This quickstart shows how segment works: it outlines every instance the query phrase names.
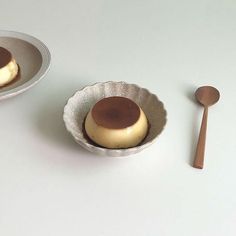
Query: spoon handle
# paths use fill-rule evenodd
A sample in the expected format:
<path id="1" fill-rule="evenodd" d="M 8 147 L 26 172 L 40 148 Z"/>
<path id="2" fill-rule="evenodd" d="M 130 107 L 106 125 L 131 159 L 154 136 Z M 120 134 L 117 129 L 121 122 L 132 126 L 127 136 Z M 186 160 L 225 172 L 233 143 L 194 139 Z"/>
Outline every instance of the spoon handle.
<path id="1" fill-rule="evenodd" d="M 208 107 L 205 107 L 202 119 L 201 127 L 199 136 L 197 145 L 196 154 L 194 162 L 193 167 L 197 168 L 202 169 L 204 164 L 204 160 L 205 144 L 206 137 L 207 123 L 208 111 Z"/>

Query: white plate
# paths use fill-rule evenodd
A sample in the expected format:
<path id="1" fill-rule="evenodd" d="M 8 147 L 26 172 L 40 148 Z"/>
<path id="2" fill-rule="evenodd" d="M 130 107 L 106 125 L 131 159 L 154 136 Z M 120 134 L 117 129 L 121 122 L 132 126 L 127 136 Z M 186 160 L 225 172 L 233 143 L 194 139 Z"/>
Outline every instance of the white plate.
<path id="1" fill-rule="evenodd" d="M 21 73 L 20 79 L 7 86 L 0 88 L 0 100 L 2 100 L 19 94 L 25 91 L 35 85 L 39 80 L 43 78 L 48 71 L 50 66 L 51 57 L 48 48 L 39 40 L 29 35 L 23 33 L 10 31 L 6 31 L 0 30 L 0 46 L 8 49 L 16 60 L 20 67 Z"/>

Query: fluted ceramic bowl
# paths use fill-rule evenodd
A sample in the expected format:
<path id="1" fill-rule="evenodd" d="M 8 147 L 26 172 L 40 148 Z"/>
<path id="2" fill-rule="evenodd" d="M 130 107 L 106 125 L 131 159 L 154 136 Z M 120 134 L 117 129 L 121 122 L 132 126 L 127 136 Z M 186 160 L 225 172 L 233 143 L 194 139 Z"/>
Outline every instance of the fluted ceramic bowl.
<path id="1" fill-rule="evenodd" d="M 86 149 L 97 154 L 111 156 L 125 156 L 139 152 L 153 143 L 162 131 L 166 123 L 166 112 L 163 103 L 159 100 L 157 96 L 151 93 L 146 88 L 142 88 L 135 84 L 130 84 L 123 82 L 111 82 L 98 83 L 84 88 L 76 92 L 68 101 L 64 109 L 63 118 L 67 129 L 73 136 L 76 142 Z M 150 125 L 149 131 L 146 137 L 140 145 L 131 148 L 119 149 L 110 149 L 96 146 L 89 141 L 84 134 L 84 129 L 83 127 L 85 118 L 90 109 L 95 105 L 95 103 L 103 98 L 111 96 L 121 96 L 129 98 L 138 104 L 146 115 Z"/>

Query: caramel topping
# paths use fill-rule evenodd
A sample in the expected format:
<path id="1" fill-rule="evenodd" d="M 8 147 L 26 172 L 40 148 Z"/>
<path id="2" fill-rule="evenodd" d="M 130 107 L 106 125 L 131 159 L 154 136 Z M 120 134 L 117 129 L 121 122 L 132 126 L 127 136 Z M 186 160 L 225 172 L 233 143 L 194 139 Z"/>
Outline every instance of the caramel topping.
<path id="1" fill-rule="evenodd" d="M 116 97 L 111 97 L 105 98 L 97 102 L 92 109 L 92 116 L 96 124 L 105 128 L 112 129 L 120 129 L 129 127 L 136 123 L 140 116 L 140 109 L 138 105 L 136 103 L 129 99 L 124 97 L 114 96 Z"/>
<path id="2" fill-rule="evenodd" d="M 2 47 L 0 47 L 0 68 L 4 67 L 12 60 L 12 56 L 10 52 L 6 49 Z"/>

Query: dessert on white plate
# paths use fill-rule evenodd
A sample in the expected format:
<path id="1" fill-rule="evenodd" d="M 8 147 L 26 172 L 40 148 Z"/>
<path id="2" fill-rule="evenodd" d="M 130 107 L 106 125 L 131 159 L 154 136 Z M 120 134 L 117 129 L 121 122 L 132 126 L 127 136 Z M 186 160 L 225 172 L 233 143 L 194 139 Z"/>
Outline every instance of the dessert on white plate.
<path id="1" fill-rule="evenodd" d="M 26 91 L 31 88 L 35 85 L 45 76 L 49 69 L 51 60 L 50 52 L 45 44 L 36 38 L 30 35 L 21 32 L 17 32 L 4 30 L 0 30 L 0 47 L 8 50 L 12 54 L 6 65 L 5 59 L 1 62 L 2 66 L 0 67 L 1 71 L 0 99 L 0 101 L 4 100 L 17 95 Z M 12 60 L 9 66 L 5 67 L 10 61 Z M 18 73 L 17 74 L 13 80 L 14 74 Z M 16 64 L 18 67 L 18 72 L 17 71 Z M 3 60 L 1 56 L 0 60 Z"/>
<path id="2" fill-rule="evenodd" d="M 91 140 L 97 144 L 103 147 L 110 148 L 127 148 L 134 147 L 140 144 L 146 136 L 148 131 L 148 121 L 145 114 L 139 106 L 129 98 L 118 96 L 113 96 L 111 97 L 103 98 L 94 105 L 90 110 L 85 120 L 85 129 L 86 133 Z"/>
<path id="3" fill-rule="evenodd" d="M 19 72 L 19 68 L 17 64 L 10 51 L 9 52 L 6 48 L 0 47 L 0 87 L 1 87 L 8 84 L 14 80 L 15 79 L 16 79 Z"/>

